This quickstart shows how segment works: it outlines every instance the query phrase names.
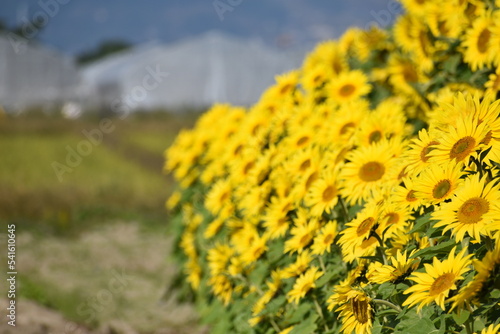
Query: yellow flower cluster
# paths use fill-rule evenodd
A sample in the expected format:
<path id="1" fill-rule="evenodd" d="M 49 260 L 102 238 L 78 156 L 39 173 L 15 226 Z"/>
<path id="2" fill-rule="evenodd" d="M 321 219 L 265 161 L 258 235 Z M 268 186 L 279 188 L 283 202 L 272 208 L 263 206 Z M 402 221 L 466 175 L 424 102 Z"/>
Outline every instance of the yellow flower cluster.
<path id="1" fill-rule="evenodd" d="M 180 259 L 189 285 L 208 308 L 221 310 L 219 316 L 211 316 L 215 332 L 267 333 L 278 332 L 411 333 L 414 329 L 473 333 L 474 328 L 496 334 L 496 310 L 500 295 L 500 102 L 497 98 L 500 87 L 500 1 L 472 0 L 401 0 L 406 11 L 390 29 L 349 29 L 339 40 L 321 43 L 307 56 L 301 69 L 279 76 L 257 103 L 248 109 L 217 104 L 199 118 L 194 129 L 182 131 L 167 152 L 166 170 L 172 173 L 180 186 L 166 204 L 173 211 Z M 427 320 L 419 324 L 414 312 L 427 313 Z"/>

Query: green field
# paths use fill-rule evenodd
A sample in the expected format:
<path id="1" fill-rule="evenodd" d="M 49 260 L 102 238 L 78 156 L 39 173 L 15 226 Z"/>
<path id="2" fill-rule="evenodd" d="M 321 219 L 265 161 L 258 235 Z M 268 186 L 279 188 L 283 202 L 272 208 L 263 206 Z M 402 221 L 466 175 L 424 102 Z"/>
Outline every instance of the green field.
<path id="1" fill-rule="evenodd" d="M 162 172 L 163 152 L 169 145 L 180 128 L 192 125 L 195 115 L 155 115 L 153 116 L 130 117 L 124 120 L 110 119 L 112 131 L 105 133 L 100 130 L 100 120 L 94 117 L 81 120 L 67 120 L 56 117 L 20 117 L 3 119 L 0 124 L 0 220 L 21 222 L 34 228 L 41 226 L 60 232 L 78 230 L 87 225 L 103 219 L 135 219 L 158 222 L 165 218 L 164 203 L 171 189 L 172 181 Z M 101 131 L 101 138 L 95 135 L 93 144 L 83 133 Z"/>
<path id="2" fill-rule="evenodd" d="M 168 303 L 158 306 L 169 280 L 177 269 L 167 260 L 170 246 L 168 215 L 164 203 L 172 191 L 173 181 L 163 172 L 164 152 L 181 128 L 193 126 L 197 114 L 154 114 L 130 115 L 126 120 L 110 119 L 113 130 L 96 137 L 93 144 L 83 133 L 100 129 L 101 118 L 91 115 L 75 121 L 48 115 L 25 115 L 0 119 L 0 225 L 16 224 L 18 256 L 18 299 L 32 301 L 58 312 L 65 318 L 89 328 L 99 328 L 118 319 L 140 333 L 145 332 L 152 333 L 159 328 L 172 328 L 178 333 L 196 331 L 194 314 L 190 306 Z M 116 272 L 123 272 L 130 278 L 126 289 L 119 291 L 103 309 L 89 317 L 89 300 L 105 290 Z M 68 158 L 68 151 L 78 151 L 79 147 L 82 154 Z M 0 300 L 7 295 L 2 284 Z M 6 256 L 2 250 L 0 261 L 6 263 Z"/>

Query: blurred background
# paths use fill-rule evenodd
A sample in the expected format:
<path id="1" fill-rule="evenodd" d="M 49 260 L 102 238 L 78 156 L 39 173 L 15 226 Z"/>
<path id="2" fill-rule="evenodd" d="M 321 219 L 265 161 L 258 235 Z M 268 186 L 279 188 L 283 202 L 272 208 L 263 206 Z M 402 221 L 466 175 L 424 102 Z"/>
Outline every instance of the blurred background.
<path id="1" fill-rule="evenodd" d="M 339 37 L 349 27 L 387 26 L 401 11 L 401 6 L 393 0 L 312 1 L 290 0 L 173 0 L 121 1 L 89 0 L 0 0 L 0 176 L 1 268 L 7 268 L 7 225 L 16 224 L 17 270 L 18 329 L 24 333 L 98 333 L 186 333 L 206 331 L 196 320 L 196 313 L 191 306 L 177 303 L 171 293 L 165 295 L 165 288 L 177 269 L 169 260 L 168 214 L 164 204 L 174 187 L 172 180 L 162 172 L 165 151 L 180 129 L 191 127 L 200 113 L 217 101 L 250 106 L 273 81 L 276 75 L 301 66 L 304 56 L 320 41 Z M 5 319 L 5 307 L 8 303 L 6 286 L 2 284 L 0 292 L 1 319 Z M 0 333 L 8 333 L 9 326 L 2 320 Z"/>

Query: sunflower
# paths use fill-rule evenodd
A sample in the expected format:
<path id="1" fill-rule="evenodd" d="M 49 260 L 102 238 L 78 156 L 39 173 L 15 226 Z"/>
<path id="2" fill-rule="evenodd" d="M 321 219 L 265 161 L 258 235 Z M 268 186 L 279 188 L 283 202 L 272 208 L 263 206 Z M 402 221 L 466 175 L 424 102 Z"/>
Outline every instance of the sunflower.
<path id="1" fill-rule="evenodd" d="M 414 100 L 418 98 L 418 94 L 414 87 L 414 85 L 425 80 L 426 78 L 421 69 L 415 66 L 415 62 L 408 58 L 396 53 L 391 53 L 389 57 L 388 62 L 389 82 L 396 91 L 408 96 Z"/>
<path id="2" fill-rule="evenodd" d="M 377 232 L 381 237 L 388 238 L 392 237 L 395 234 L 397 234 L 406 229 L 408 222 L 411 218 L 410 211 L 408 207 L 402 207 L 396 204 L 389 200 L 385 200 L 380 206 L 379 225 Z"/>
<path id="3" fill-rule="evenodd" d="M 462 164 L 467 164 L 470 157 L 476 157 L 476 151 L 480 149 L 484 146 L 481 142 L 486 136 L 488 132 L 487 124 L 484 122 L 479 124 L 478 120 L 474 119 L 472 115 L 465 117 L 461 117 L 457 118 L 456 127 L 449 125 L 448 132 L 443 134 L 439 140 L 439 144 L 435 145 L 433 150 L 429 153 L 430 157 L 429 162 L 445 163 L 451 161 Z"/>
<path id="4" fill-rule="evenodd" d="M 225 306 L 226 306 L 230 303 L 232 295 L 234 288 L 232 284 L 227 275 L 222 274 L 218 274 L 211 277 L 208 282 L 214 295 L 222 301 Z"/>
<path id="5" fill-rule="evenodd" d="M 317 169 L 320 164 L 320 159 L 321 157 L 320 152 L 317 148 L 309 146 L 308 148 L 298 150 L 290 154 L 289 158 L 284 162 L 284 167 L 290 179 L 295 181 L 299 179 L 311 169 Z"/>
<path id="6" fill-rule="evenodd" d="M 493 61 L 498 51 L 498 46 L 492 42 L 492 38 L 496 24 L 496 20 L 490 14 L 486 13 L 485 14 L 475 19 L 472 27 L 468 29 L 461 45 L 465 48 L 464 55 L 464 61 L 469 64 L 470 68 L 475 71 L 485 66 L 490 66 Z"/>
<path id="7" fill-rule="evenodd" d="M 356 100 L 369 93 L 372 90 L 367 77 L 361 70 L 352 70 L 352 71 L 340 73 L 337 77 L 330 82 L 326 90 L 332 100 L 337 103 L 340 104 L 351 102 Z"/>
<path id="8" fill-rule="evenodd" d="M 340 234 L 339 244 L 341 245 L 343 252 L 348 252 L 355 247 L 361 245 L 363 241 L 369 238 L 371 233 L 372 233 L 378 224 L 380 213 L 380 208 L 376 203 L 370 202 L 363 210 L 359 212 L 355 219 L 346 224 L 345 229 Z"/>
<path id="9" fill-rule="evenodd" d="M 420 18 L 425 18 L 425 16 L 436 9 L 436 5 L 433 1 L 427 0 L 401 0 L 401 2 L 408 13 L 413 16 Z"/>
<path id="10" fill-rule="evenodd" d="M 332 117 L 334 119 L 331 124 L 320 132 L 321 135 L 328 138 L 332 142 L 338 142 L 347 145 L 358 127 L 362 124 L 362 122 L 370 113 L 368 101 L 364 100 L 357 100 L 355 101 L 341 105 L 339 109 L 335 111 Z"/>
<path id="11" fill-rule="evenodd" d="M 186 263 L 185 263 L 184 267 L 184 271 L 186 275 L 187 275 L 186 280 L 191 286 L 192 290 L 197 290 L 199 287 L 201 281 L 202 273 L 202 269 L 198 263 L 197 259 L 191 258 L 190 257 Z"/>
<path id="12" fill-rule="evenodd" d="M 462 182 L 461 177 L 463 174 L 460 166 L 451 162 L 446 165 L 431 165 L 422 171 L 419 177 L 416 178 L 414 187 L 416 197 L 421 198 L 424 205 L 428 206 L 440 203 L 453 196 L 454 193 L 457 188 Z"/>
<path id="13" fill-rule="evenodd" d="M 418 175 L 423 169 L 429 165 L 429 153 L 436 147 L 434 146 L 440 143 L 424 128 L 418 132 L 418 138 L 414 138 L 409 146 L 410 148 L 405 154 L 405 159 L 408 163 L 408 167 L 406 168 L 406 172 L 410 175 Z"/>
<path id="14" fill-rule="evenodd" d="M 281 286 L 283 277 L 281 272 L 277 271 L 273 271 L 271 274 L 271 280 L 266 282 L 268 288 L 265 292 L 255 303 L 252 308 L 252 316 L 256 316 L 263 311 L 265 307 L 272 299 L 278 290 Z"/>
<path id="15" fill-rule="evenodd" d="M 266 233 L 270 239 L 274 239 L 282 236 L 286 233 L 289 228 L 290 223 L 290 219 L 288 213 L 293 210 L 293 205 L 291 199 L 288 197 L 279 197 L 273 196 L 270 201 L 264 215 L 263 220 L 263 225 L 266 229 Z"/>
<path id="16" fill-rule="evenodd" d="M 347 248 L 342 250 L 342 256 L 344 261 L 351 264 L 354 260 L 359 261 L 363 257 L 370 256 L 374 256 L 376 252 L 377 248 L 380 245 L 378 239 L 372 236 L 358 244 L 351 249 Z"/>
<path id="17" fill-rule="evenodd" d="M 500 331 L 500 324 L 494 325 L 496 324 L 492 324 L 482 330 L 480 334 L 498 334 Z"/>
<path id="18" fill-rule="evenodd" d="M 497 66 L 495 72 L 490 74 L 487 81 L 484 86 L 486 88 L 486 92 L 489 93 L 496 95 L 500 90 L 500 66 Z"/>
<path id="19" fill-rule="evenodd" d="M 381 284 L 385 282 L 393 282 L 403 277 L 406 277 L 407 275 L 418 267 L 419 261 L 416 259 L 411 259 L 407 256 L 407 252 L 402 253 L 399 249 L 394 257 L 393 255 L 389 260 L 392 265 L 384 265 L 380 262 L 376 262 L 372 263 L 369 267 L 366 275 L 368 280 L 372 283 Z"/>
<path id="20" fill-rule="evenodd" d="M 312 266 L 303 274 L 296 280 L 294 285 L 292 289 L 288 292 L 287 296 L 289 302 L 294 302 L 298 304 L 301 298 L 305 296 L 309 290 L 316 287 L 315 282 L 319 278 L 324 274 L 316 267 Z"/>
<path id="21" fill-rule="evenodd" d="M 326 252 L 330 253 L 330 249 L 337 235 L 337 221 L 331 221 L 324 225 L 314 239 L 314 242 L 311 248 L 312 254 L 316 254 L 320 255 Z"/>
<path id="22" fill-rule="evenodd" d="M 277 98 L 282 99 L 286 96 L 295 92 L 298 83 L 299 77 L 299 71 L 295 70 L 275 77 L 276 84 L 269 89 L 274 90 Z"/>
<path id="23" fill-rule="evenodd" d="M 288 278 L 298 276 L 302 274 L 304 272 L 309 268 L 310 263 L 313 259 L 312 255 L 310 251 L 306 249 L 306 250 L 297 255 L 295 262 L 291 264 L 284 269 L 283 270 L 283 278 Z"/>
<path id="24" fill-rule="evenodd" d="M 440 210 L 433 212 L 431 218 L 437 221 L 434 227 L 444 227 L 443 232 L 451 230 L 457 241 L 461 241 L 465 236 L 466 233 L 475 240 L 480 241 L 481 235 L 489 235 L 500 228 L 500 208 L 498 204 L 500 200 L 500 190 L 499 185 L 494 185 L 494 182 L 486 182 L 486 175 L 480 179 L 480 174 L 475 174 L 464 181 L 463 186 L 457 191 L 455 196 L 450 203 L 446 203 L 442 204 Z"/>
<path id="25" fill-rule="evenodd" d="M 394 136 L 400 136 L 404 134 L 405 128 L 405 121 L 406 119 L 401 104 L 395 102 L 390 100 L 387 100 L 380 103 L 376 109 L 367 115 L 360 124 L 355 136 L 355 144 L 362 146 L 367 146 L 371 144 L 376 143 L 384 139 L 388 139 Z"/>
<path id="26" fill-rule="evenodd" d="M 299 217 L 295 221 L 295 226 L 290 230 L 291 236 L 285 243 L 284 253 L 290 252 L 292 253 L 297 252 L 300 254 L 304 249 L 306 247 L 312 242 L 314 235 L 319 228 L 319 221 L 315 218 L 308 218 L 305 212 L 302 216 L 299 210 Z"/>
<path id="27" fill-rule="evenodd" d="M 457 290 L 456 282 L 462 280 L 465 273 L 469 271 L 469 266 L 471 262 L 470 257 L 473 255 L 465 255 L 466 247 L 455 256 L 456 246 L 451 251 L 447 259 L 441 261 L 434 257 L 432 264 L 425 263 L 425 272 L 415 272 L 408 278 L 416 283 L 416 284 L 405 290 L 403 294 L 410 294 L 402 305 L 412 307 L 418 304 L 417 309 L 419 311 L 425 306 L 434 302 L 444 310 L 445 297 L 447 298 L 451 290 Z"/>
<path id="28" fill-rule="evenodd" d="M 342 299 L 333 302 L 339 305 L 336 310 L 341 315 L 339 315 L 342 319 L 342 324 L 341 331 L 347 334 L 355 332 L 357 334 L 369 334 L 373 325 L 374 315 L 373 309 L 371 303 L 371 299 L 363 290 L 351 288 L 343 293 Z"/>
<path id="29" fill-rule="evenodd" d="M 482 260 L 473 260 L 473 264 L 477 273 L 472 280 L 465 287 L 460 290 L 458 294 L 449 300 L 453 301 L 452 309 L 463 309 L 466 304 L 468 305 L 473 304 L 479 305 L 481 297 L 487 296 L 494 285 L 496 280 L 498 271 L 500 268 L 500 243 L 497 242 L 494 249 L 486 253 Z"/>
<path id="30" fill-rule="evenodd" d="M 318 179 L 309 189 L 305 199 L 305 205 L 310 207 L 310 213 L 312 216 L 319 217 L 325 212 L 330 215 L 338 200 L 338 172 L 333 169 L 328 170 L 323 170 Z"/>
<path id="31" fill-rule="evenodd" d="M 341 187 L 340 193 L 351 203 L 359 202 L 365 200 L 375 192 L 379 191 L 383 188 L 388 188 L 395 185 L 388 178 L 387 173 L 393 166 L 395 162 L 394 157 L 400 150 L 399 143 L 396 141 L 381 140 L 380 142 L 364 147 L 360 147 L 350 152 L 346 157 L 349 162 L 344 165 L 340 173 Z"/>
<path id="32" fill-rule="evenodd" d="M 259 259 L 262 255 L 268 249 L 267 245 L 267 241 L 268 241 L 266 236 L 259 236 L 254 239 L 252 243 L 248 245 L 248 247 L 242 252 L 241 256 L 241 261 L 243 265 L 248 265 L 253 263 Z"/>

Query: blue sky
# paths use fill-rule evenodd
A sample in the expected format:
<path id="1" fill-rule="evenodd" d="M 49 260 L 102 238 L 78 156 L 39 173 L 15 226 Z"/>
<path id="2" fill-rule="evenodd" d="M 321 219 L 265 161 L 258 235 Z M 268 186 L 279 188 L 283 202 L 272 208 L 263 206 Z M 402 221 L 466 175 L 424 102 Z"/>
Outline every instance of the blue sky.
<path id="1" fill-rule="evenodd" d="M 355 25 L 365 27 L 374 22 L 384 25 L 402 11 L 393 0 L 229 0 L 145 0 L 141 1 L 125 0 L 0 0 L 0 18 L 10 26 L 26 24 L 26 19 L 40 18 L 46 20 L 45 28 L 35 35 L 44 43 L 67 54 L 75 54 L 94 47 L 101 41 L 107 39 L 123 39 L 136 44 L 152 41 L 171 42 L 215 30 L 246 38 L 258 38 L 270 45 L 285 47 L 299 47 L 310 46 L 321 40 L 338 37 L 347 27 Z"/>

